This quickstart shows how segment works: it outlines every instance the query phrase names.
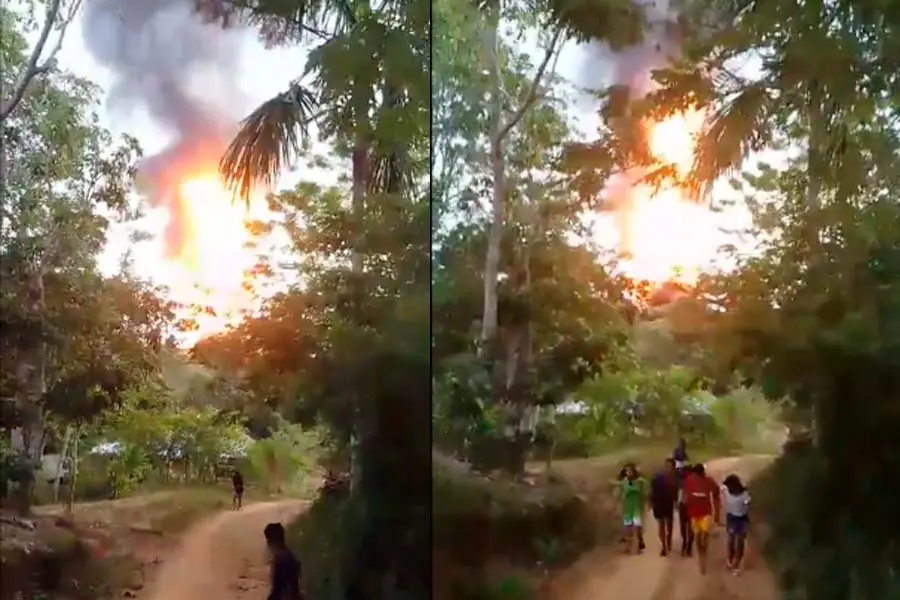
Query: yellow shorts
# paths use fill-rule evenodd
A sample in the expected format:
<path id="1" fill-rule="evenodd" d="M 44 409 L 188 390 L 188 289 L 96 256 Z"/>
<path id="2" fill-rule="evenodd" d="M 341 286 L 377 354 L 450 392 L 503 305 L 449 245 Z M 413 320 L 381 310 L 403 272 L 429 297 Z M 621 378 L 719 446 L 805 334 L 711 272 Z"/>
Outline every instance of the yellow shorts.
<path id="1" fill-rule="evenodd" d="M 704 517 L 691 519 L 691 525 L 692 531 L 696 534 L 701 534 L 699 533 L 707 534 L 710 532 L 712 523 L 712 516 L 706 516 Z"/>

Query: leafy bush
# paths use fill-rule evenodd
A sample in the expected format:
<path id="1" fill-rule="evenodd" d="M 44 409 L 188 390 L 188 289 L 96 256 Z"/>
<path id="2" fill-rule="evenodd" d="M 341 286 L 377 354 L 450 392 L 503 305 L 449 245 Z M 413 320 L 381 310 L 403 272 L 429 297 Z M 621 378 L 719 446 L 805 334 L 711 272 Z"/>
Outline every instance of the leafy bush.
<path id="1" fill-rule="evenodd" d="M 300 425 L 290 424 L 279 417 L 270 438 L 258 440 L 248 447 L 245 464 L 248 476 L 263 484 L 267 491 L 278 492 L 286 491 L 296 495 L 306 495 L 313 480 L 312 475 L 319 470 L 327 449 L 326 445 L 328 441 L 324 431 L 317 429 L 305 428 Z"/>
<path id="2" fill-rule="evenodd" d="M 287 532 L 290 545 L 304 565 L 303 585 L 306 596 L 320 600 L 337 600 L 343 598 L 343 590 L 351 557 L 348 549 L 354 547 L 351 543 L 359 533 L 361 526 L 361 511 L 351 498 L 344 485 L 333 488 L 324 488 L 306 511 L 288 525 Z"/>
<path id="3" fill-rule="evenodd" d="M 124 495 L 134 492 L 152 467 L 150 456 L 142 449 L 134 445 L 127 445 L 122 447 L 121 451 L 111 456 L 107 466 L 107 477 L 111 498 L 118 498 Z"/>
<path id="4" fill-rule="evenodd" d="M 897 552 L 895 528 L 890 520 L 882 520 L 877 534 L 873 534 L 867 520 L 880 509 L 872 504 L 864 511 L 856 512 L 850 487 L 839 490 L 833 488 L 828 462 L 822 452 L 807 440 L 786 443 L 783 456 L 755 480 L 753 486 L 760 513 L 770 529 L 765 551 L 770 565 L 776 574 L 788 600 L 802 600 L 822 598 L 844 598 L 848 600 L 892 600 L 900 597 L 900 556 Z M 871 489 L 874 493 L 885 496 L 884 507 L 891 505 L 892 493 L 883 487 L 879 490 Z"/>

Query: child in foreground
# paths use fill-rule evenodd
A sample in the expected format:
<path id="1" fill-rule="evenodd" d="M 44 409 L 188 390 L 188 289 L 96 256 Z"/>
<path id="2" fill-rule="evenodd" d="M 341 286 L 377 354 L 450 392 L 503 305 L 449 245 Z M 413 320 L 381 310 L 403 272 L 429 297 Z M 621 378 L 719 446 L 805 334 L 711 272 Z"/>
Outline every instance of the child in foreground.
<path id="1" fill-rule="evenodd" d="M 627 552 L 632 554 L 635 550 L 640 553 L 642 549 L 643 527 L 643 516 L 648 497 L 646 481 L 641 477 L 633 463 L 628 463 L 625 468 L 625 476 L 619 483 L 619 490 L 622 507 L 622 514 L 624 530 L 627 541 Z"/>
<path id="2" fill-rule="evenodd" d="M 709 537 L 713 524 L 720 523 L 720 498 L 719 487 L 711 476 L 706 474 L 703 464 L 697 464 L 689 471 L 685 480 L 682 492 L 684 502 L 696 543 L 700 573 L 705 574 L 707 570 L 707 562 Z"/>
<path id="3" fill-rule="evenodd" d="M 726 516 L 727 544 L 727 551 L 728 555 L 727 566 L 734 574 L 738 574 L 743 570 L 746 542 L 750 520 L 750 508 L 751 498 L 749 492 L 740 479 L 736 474 L 730 474 L 723 482 L 724 491 L 723 498 L 723 503 Z"/>

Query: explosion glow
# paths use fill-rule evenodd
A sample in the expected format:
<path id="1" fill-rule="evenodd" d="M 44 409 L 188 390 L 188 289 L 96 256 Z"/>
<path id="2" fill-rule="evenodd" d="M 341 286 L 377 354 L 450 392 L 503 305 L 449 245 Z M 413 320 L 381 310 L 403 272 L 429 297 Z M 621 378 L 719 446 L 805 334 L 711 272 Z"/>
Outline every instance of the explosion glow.
<path id="1" fill-rule="evenodd" d="M 710 236 L 708 208 L 691 200 L 677 180 L 670 180 L 656 186 L 634 181 L 628 191 L 629 200 L 620 207 L 619 223 L 623 258 L 619 266 L 629 278 L 657 285 L 670 280 L 690 285 L 695 283 L 704 265 L 708 263 L 715 244 Z M 703 124 L 703 113 L 693 110 L 671 116 L 660 122 L 648 125 L 650 150 L 660 164 L 673 166 L 680 179 L 690 172 L 693 163 L 696 138 Z"/>
<path id="2" fill-rule="evenodd" d="M 252 198 L 250 204 L 234 197 L 225 187 L 214 167 L 202 169 L 188 169 L 172 190 L 177 197 L 180 244 L 170 249 L 167 261 L 172 299 L 192 308 L 198 329 L 196 333 L 201 337 L 219 332 L 238 321 L 243 313 L 254 308 L 254 299 L 247 286 L 248 273 L 254 266 L 256 256 L 247 246 L 250 240 L 247 222 L 264 218 L 263 203 L 257 198 Z"/>
<path id="3" fill-rule="evenodd" d="M 160 241 L 159 258 L 141 274 L 169 288 L 173 302 L 186 306 L 199 329 L 191 337 L 215 334 L 255 307 L 256 297 L 250 292 L 246 272 L 255 265 L 257 254 L 245 247 L 250 237 L 244 223 L 264 217 L 251 212 L 267 208 L 266 203 L 252 198 L 249 212 L 245 201 L 233 199 L 218 177 L 218 162 L 233 135 L 244 98 L 236 79 L 241 63 L 243 31 L 212 22 L 199 13 L 193 0 L 85 0 L 82 21 L 83 41 L 90 56 L 112 76 L 107 99 L 109 113 L 127 117 L 141 112 L 159 132 L 170 137 L 168 145 L 143 159 L 137 167 L 137 185 L 151 211 L 164 211 L 169 216 Z"/>

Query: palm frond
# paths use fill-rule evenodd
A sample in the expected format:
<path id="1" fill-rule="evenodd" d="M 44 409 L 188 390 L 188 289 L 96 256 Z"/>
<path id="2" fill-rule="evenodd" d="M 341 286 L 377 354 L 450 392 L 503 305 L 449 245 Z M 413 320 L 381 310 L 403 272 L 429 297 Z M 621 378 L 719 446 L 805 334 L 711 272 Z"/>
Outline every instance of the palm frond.
<path id="1" fill-rule="evenodd" d="M 768 90 L 762 85 L 750 85 L 737 93 L 707 118 L 707 122 L 698 140 L 693 169 L 688 182 L 692 192 L 699 198 L 708 194 L 715 180 L 722 175 L 730 174 L 740 166 L 750 152 L 762 150 L 766 137 L 766 116 L 768 103 L 771 99 Z"/>
<path id="2" fill-rule="evenodd" d="M 377 155 L 373 157 L 369 181 L 369 192 L 373 194 L 403 194 L 415 195 L 415 177 L 410 167 L 408 158 L 405 153 L 394 152 L 387 155 Z"/>
<path id="3" fill-rule="evenodd" d="M 222 157 L 218 168 L 228 188 L 236 188 L 241 198 L 247 200 L 252 189 L 260 182 L 267 187 L 272 186 L 281 171 L 295 159 L 308 142 L 308 125 L 316 118 L 315 109 L 318 103 L 312 92 L 298 84 L 294 84 L 291 89 L 265 102 L 246 118 L 242 122 L 239 130 Z"/>
<path id="4" fill-rule="evenodd" d="M 403 126 L 415 127 L 416 119 L 410 115 L 400 121 L 395 117 L 400 112 L 404 113 L 416 110 L 410 105 L 409 96 L 389 79 L 382 84 L 383 99 L 375 129 L 377 141 L 374 145 L 368 181 L 369 192 L 375 194 L 398 194 L 414 196 L 416 192 L 412 150 L 408 143 L 397 139 L 396 128 Z M 414 135 L 409 139 L 416 139 L 420 136 Z"/>

